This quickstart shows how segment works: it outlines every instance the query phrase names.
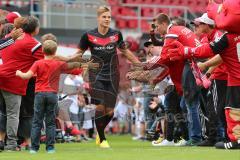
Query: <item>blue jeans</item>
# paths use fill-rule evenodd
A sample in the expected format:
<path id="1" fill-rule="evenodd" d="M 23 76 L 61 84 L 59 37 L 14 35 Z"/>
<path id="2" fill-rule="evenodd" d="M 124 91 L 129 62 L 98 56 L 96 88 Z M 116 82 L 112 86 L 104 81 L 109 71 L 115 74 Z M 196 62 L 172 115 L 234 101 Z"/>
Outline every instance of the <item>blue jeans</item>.
<path id="1" fill-rule="evenodd" d="M 55 128 L 55 123 L 57 100 L 57 95 L 56 93 L 48 92 L 40 92 L 35 94 L 34 109 L 34 114 L 32 126 L 31 137 L 31 149 L 35 150 L 35 151 L 39 150 L 41 133 L 41 129 L 43 128 L 43 120 L 45 116 L 46 132 L 46 150 L 54 148 L 55 138 L 55 132 L 56 126 Z"/>
<path id="2" fill-rule="evenodd" d="M 152 100 L 154 96 L 147 94 L 145 94 L 144 99 L 143 105 L 144 109 L 144 116 L 146 124 L 146 130 L 150 130 L 150 129 L 153 124 L 155 120 L 156 114 L 153 112 L 152 111 L 150 107 L 149 108 L 150 103 Z"/>
<path id="3" fill-rule="evenodd" d="M 182 96 L 181 102 L 181 106 L 183 110 L 187 110 L 188 118 L 188 122 L 189 138 L 194 141 L 198 142 L 202 140 L 201 124 L 200 122 L 199 111 L 198 111 L 200 103 L 199 97 L 197 97 L 193 100 L 191 104 L 186 103 L 186 102 Z"/>

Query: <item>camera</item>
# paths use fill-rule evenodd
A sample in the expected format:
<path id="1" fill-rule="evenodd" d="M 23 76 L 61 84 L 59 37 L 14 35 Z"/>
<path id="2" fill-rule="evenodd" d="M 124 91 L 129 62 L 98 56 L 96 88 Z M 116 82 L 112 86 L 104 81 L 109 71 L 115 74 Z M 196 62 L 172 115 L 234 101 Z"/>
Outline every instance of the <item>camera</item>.
<path id="1" fill-rule="evenodd" d="M 151 27 L 152 29 L 156 29 L 158 27 L 153 23 L 152 22 Z"/>

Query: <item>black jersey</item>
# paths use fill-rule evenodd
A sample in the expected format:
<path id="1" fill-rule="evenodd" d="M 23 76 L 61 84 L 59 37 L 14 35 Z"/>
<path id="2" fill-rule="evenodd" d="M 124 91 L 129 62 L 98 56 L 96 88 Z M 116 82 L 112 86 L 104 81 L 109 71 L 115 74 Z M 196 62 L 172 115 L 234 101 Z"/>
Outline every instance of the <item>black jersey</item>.
<path id="1" fill-rule="evenodd" d="M 123 38 L 121 32 L 113 29 L 109 28 L 109 31 L 104 35 L 103 35 L 99 33 L 97 28 L 84 33 L 82 37 L 79 44 L 79 48 L 83 50 L 87 50 L 89 48 L 91 52 L 92 58 L 94 63 L 98 63 L 100 64 L 100 68 L 96 71 L 90 70 L 90 76 L 94 74 L 95 75 L 97 80 L 108 80 L 112 79 L 109 77 L 113 76 L 119 72 L 118 67 L 117 48 L 119 44 L 123 41 Z"/>

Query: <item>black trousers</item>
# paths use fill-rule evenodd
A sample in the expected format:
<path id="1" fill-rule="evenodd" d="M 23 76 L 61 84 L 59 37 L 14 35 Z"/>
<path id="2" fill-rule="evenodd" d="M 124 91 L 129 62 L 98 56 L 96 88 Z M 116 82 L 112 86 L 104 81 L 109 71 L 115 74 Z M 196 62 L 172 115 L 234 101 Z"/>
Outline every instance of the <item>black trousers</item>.
<path id="1" fill-rule="evenodd" d="M 218 139 L 216 139 L 218 135 L 219 124 L 224 127 L 225 133 L 224 133 L 226 138 L 226 121 L 224 109 L 226 101 L 226 97 L 227 81 L 223 80 L 213 80 L 208 92 L 207 97 L 206 109 L 207 115 L 208 120 L 206 124 L 207 129 L 207 133 L 206 134 L 209 140 L 215 141 Z"/>
<path id="2" fill-rule="evenodd" d="M 180 103 L 181 97 L 177 94 L 176 90 L 173 90 L 166 95 L 165 99 L 166 111 L 166 139 L 169 141 L 171 141 L 175 139 L 175 134 L 176 132 L 180 132 L 181 135 L 180 135 L 183 139 L 188 140 L 188 136 L 187 119 L 187 115 L 183 113 L 183 112 L 180 107 Z"/>

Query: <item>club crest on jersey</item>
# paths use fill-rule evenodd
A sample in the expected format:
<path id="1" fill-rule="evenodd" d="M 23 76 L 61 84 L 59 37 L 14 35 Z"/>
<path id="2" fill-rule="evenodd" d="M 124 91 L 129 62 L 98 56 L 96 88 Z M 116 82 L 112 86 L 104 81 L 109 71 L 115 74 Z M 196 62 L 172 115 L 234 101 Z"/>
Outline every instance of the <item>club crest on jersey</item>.
<path id="1" fill-rule="evenodd" d="M 111 42 L 115 42 L 116 37 L 115 36 L 111 36 L 110 39 Z"/>
<path id="2" fill-rule="evenodd" d="M 95 42 L 97 42 L 97 39 L 95 38 L 92 40 Z"/>

